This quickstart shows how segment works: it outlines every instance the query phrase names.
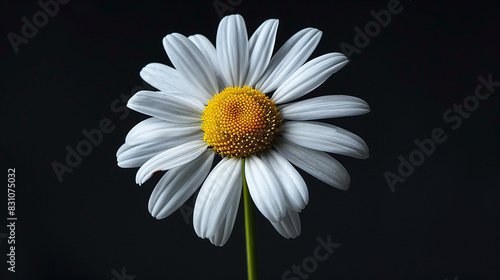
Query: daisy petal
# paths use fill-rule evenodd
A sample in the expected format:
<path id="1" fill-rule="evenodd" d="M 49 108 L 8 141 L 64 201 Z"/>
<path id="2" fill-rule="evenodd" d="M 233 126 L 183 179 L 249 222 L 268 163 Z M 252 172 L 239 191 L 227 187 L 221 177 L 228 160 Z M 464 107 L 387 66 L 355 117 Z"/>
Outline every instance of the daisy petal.
<path id="1" fill-rule="evenodd" d="M 131 142 L 129 141 L 138 137 L 143 133 L 146 133 L 152 130 L 161 129 L 164 125 L 164 123 L 169 123 L 163 120 L 154 117 L 150 117 L 140 122 L 133 127 L 128 133 L 125 139 L 125 142 Z"/>
<path id="2" fill-rule="evenodd" d="M 156 141 L 154 142 L 160 141 L 169 143 L 171 147 L 179 145 L 188 142 L 198 140 L 202 140 L 204 134 L 198 126 L 197 131 L 193 132 L 189 132 L 189 130 L 183 130 L 175 128 L 156 130 L 158 131 L 149 131 L 143 134 L 139 137 L 135 138 L 129 142 L 125 142 L 130 145 L 138 145 L 146 142 Z M 180 134 L 175 134 L 172 132 L 177 130 L 181 130 Z"/>
<path id="3" fill-rule="evenodd" d="M 279 21 L 276 19 L 270 19 L 262 23 L 249 40 L 249 55 L 250 53 L 248 75 L 246 79 L 245 85 L 250 86 L 254 85 L 268 66 L 274 47 L 277 29 Z"/>
<path id="4" fill-rule="evenodd" d="M 186 202 L 204 181 L 210 170 L 214 158 L 214 154 L 212 150 L 206 150 L 197 158 L 190 162 L 171 169 L 165 173 L 154 189 L 149 200 L 148 209 L 152 216 L 158 219 L 163 219 L 170 215 Z"/>
<path id="5" fill-rule="evenodd" d="M 228 240 L 231 234 L 235 222 L 241 195 L 239 195 L 230 203 L 232 204 L 229 209 L 227 216 L 215 234 L 208 239 L 212 242 L 211 243 L 217 246 L 223 246 Z"/>
<path id="6" fill-rule="evenodd" d="M 129 99 L 127 106 L 132 109 L 141 113 L 162 119 L 167 121 L 179 123 L 199 123 L 201 120 L 200 116 L 203 114 L 204 106 L 200 101 L 188 96 L 174 95 L 160 92 L 144 91 L 146 90 L 138 92 Z"/>
<path id="7" fill-rule="evenodd" d="M 334 73 L 341 69 L 345 65 L 349 62 L 346 56 L 340 53 L 329 53 L 316 58 L 304 64 L 287 79 L 274 93 L 272 99 L 278 104 L 289 102 L 301 97 L 315 89 L 320 85 Z"/>
<path id="8" fill-rule="evenodd" d="M 287 104 L 279 106 L 282 119 L 295 120 L 310 120 L 361 115 L 370 112 L 370 107 L 365 101 L 356 97 L 344 95 L 331 95 L 327 96 L 322 96 Z"/>
<path id="9" fill-rule="evenodd" d="M 262 154 L 262 159 L 273 172 L 273 173 L 281 184 L 287 203 L 287 207 L 296 212 L 300 212 L 308 204 L 309 196 L 307 186 L 301 175 L 298 172 L 287 160 L 276 151 L 269 149 L 269 151 Z"/>
<path id="10" fill-rule="evenodd" d="M 157 143 L 162 145 L 162 147 L 167 147 L 163 151 L 180 145 L 189 142 L 203 140 L 203 133 L 201 130 L 200 132 L 187 135 L 183 135 L 178 137 L 175 136 L 167 138 L 163 137 L 149 138 L 144 138 L 135 140 L 126 144 L 132 145 L 134 149 L 135 146 L 146 145 L 152 142 Z M 140 153 L 140 149 L 137 147 L 138 152 Z M 161 143 L 165 143 L 164 145 Z"/>
<path id="11" fill-rule="evenodd" d="M 347 171 L 339 162 L 329 155 L 327 153 L 303 147 L 292 143 L 282 138 L 281 141 L 275 146 L 279 153 L 292 163 L 306 172 L 327 184 L 342 190 L 348 190 L 350 182 L 350 177 Z"/>
<path id="12" fill-rule="evenodd" d="M 130 149 L 131 145 L 129 145 L 126 143 L 125 143 L 121 146 L 120 147 L 117 151 L 116 154 L 117 159 L 124 151 L 125 151 L 129 149 Z"/>
<path id="13" fill-rule="evenodd" d="M 173 91 L 180 91 L 184 93 L 195 97 L 200 98 L 196 90 L 193 89 L 184 79 L 177 70 L 169 66 L 163 64 L 157 63 L 149 63 L 140 71 L 140 75 L 142 79 L 160 91 L 167 93 Z"/>
<path id="14" fill-rule="evenodd" d="M 243 87 L 247 75 L 249 59 L 248 38 L 246 27 L 244 19 L 239 15 L 230 15 L 223 18 L 220 23 L 217 31 L 216 46 L 217 55 L 222 73 L 229 85 Z"/>
<path id="15" fill-rule="evenodd" d="M 156 118 L 152 117 L 140 122 L 130 130 L 126 137 L 125 142 L 131 145 L 139 143 L 146 142 L 151 139 L 156 139 L 161 138 L 166 141 L 169 141 L 171 139 L 177 139 L 186 136 L 196 134 L 201 134 L 201 138 L 203 138 L 203 133 L 200 128 L 200 124 L 183 124 L 167 122 L 163 120 Z"/>
<path id="16" fill-rule="evenodd" d="M 200 190 L 195 203 L 193 218 L 193 222 L 194 228 L 198 236 L 202 238 L 209 238 L 219 233 L 220 228 L 227 216 L 231 205 L 241 196 L 242 180 L 241 159 L 237 158 L 231 158 L 225 157 L 220 161 L 208 176 Z"/>
<path id="17" fill-rule="evenodd" d="M 254 87 L 264 93 L 272 92 L 276 89 L 306 61 L 315 49 L 320 40 L 322 32 L 314 28 L 305 28 L 294 35 L 280 48 L 272 58 L 266 70 L 256 84 Z"/>
<path id="18" fill-rule="evenodd" d="M 246 158 L 245 167 L 245 177 L 248 183 L 248 188 L 251 196 L 256 206 L 265 217 L 272 222 L 280 222 L 286 214 L 286 204 L 281 186 L 279 182 L 273 173 L 265 163 L 259 158 L 255 156 L 251 156 Z"/>
<path id="19" fill-rule="evenodd" d="M 219 92 L 217 81 L 214 72 L 207 59 L 196 45 L 183 35 L 177 33 L 173 33 L 166 36 L 163 40 L 163 44 L 169 58 L 179 73 L 181 73 L 185 80 L 190 82 L 192 87 L 198 90 L 198 93 L 202 95 L 207 100 L 211 99 L 213 95 Z"/>
<path id="20" fill-rule="evenodd" d="M 187 38 L 192 41 L 202 52 L 208 59 L 208 61 L 213 69 L 216 75 L 220 90 L 229 86 L 227 82 L 223 76 L 219 64 L 216 49 L 209 39 L 202 35 L 196 34 L 197 35 L 192 35 Z"/>
<path id="21" fill-rule="evenodd" d="M 319 122 L 307 121 L 287 121 L 281 127 L 281 135 L 289 141 L 301 146 L 316 150 L 339 154 L 361 159 L 365 159 L 369 157 L 368 147 L 362 138 L 342 128 L 329 124 Z"/>
<path id="22" fill-rule="evenodd" d="M 123 144 L 120 148 L 117 153 L 117 157 L 118 165 L 123 168 L 130 168 L 139 167 L 147 161 L 158 154 L 171 148 L 175 146 L 171 143 L 163 141 L 148 141 L 150 142 L 145 142 L 134 145 L 131 145 L 128 143 Z"/>
<path id="23" fill-rule="evenodd" d="M 200 34 L 196 34 L 188 37 L 189 40 L 195 44 L 198 48 L 208 59 L 207 61 L 213 65 L 218 65 L 217 55 L 216 54 L 216 50 L 214 46 L 210 41 L 209 39 L 204 36 Z M 215 67 L 212 69 L 217 70 Z"/>
<path id="24" fill-rule="evenodd" d="M 275 228 L 281 235 L 287 239 L 291 238 L 295 238 L 300 235 L 301 231 L 301 225 L 300 218 L 298 213 L 289 209 L 288 208 L 286 215 L 281 222 L 277 223 L 272 223 L 272 224 Z"/>
<path id="25" fill-rule="evenodd" d="M 136 183 L 140 185 L 146 181 L 152 176 L 154 172 L 159 171 L 167 170 L 178 166 L 184 164 L 193 160 L 203 153 L 207 148 L 206 142 L 202 140 L 199 140 L 185 143 L 167 150 L 155 156 L 143 164 L 136 174 Z"/>

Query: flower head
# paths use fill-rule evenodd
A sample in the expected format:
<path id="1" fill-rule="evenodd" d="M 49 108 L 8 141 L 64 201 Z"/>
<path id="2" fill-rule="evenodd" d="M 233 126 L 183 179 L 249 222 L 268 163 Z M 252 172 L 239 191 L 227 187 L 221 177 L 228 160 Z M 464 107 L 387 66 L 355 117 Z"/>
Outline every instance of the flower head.
<path id="1" fill-rule="evenodd" d="M 294 165 L 329 185 L 344 190 L 349 187 L 350 177 L 346 169 L 326 152 L 361 158 L 368 158 L 368 147 L 360 137 L 337 126 L 311 120 L 358 115 L 369 112 L 369 105 L 359 98 L 342 95 L 330 95 L 295 101 L 321 85 L 327 78 L 347 64 L 347 59 L 342 53 L 328 53 L 306 62 L 320 41 L 321 31 L 313 28 L 306 28 L 296 33 L 272 56 L 279 20 L 271 19 L 266 21 L 248 38 L 244 20 L 239 14 L 222 18 L 217 32 L 216 47 L 203 35 L 185 36 L 175 33 L 166 36 L 163 41 L 166 52 L 175 68 L 157 63 L 149 64 L 141 70 L 141 77 L 160 91 L 140 91 L 129 100 L 128 107 L 152 117 L 141 122 L 131 129 L 117 153 L 118 165 L 122 167 L 139 167 L 135 181 L 141 185 L 156 172 L 167 170 L 154 189 L 149 202 L 149 212 L 158 219 L 165 218 L 174 212 L 202 185 L 195 204 L 193 223 L 198 236 L 209 239 L 213 244 L 221 246 L 226 243 L 232 231 L 242 192 L 242 159 L 245 159 L 244 170 L 250 194 L 257 208 L 285 238 L 294 238 L 300 234 L 300 221 L 298 213 L 308 204 L 308 192 L 306 184 Z M 211 171 L 216 153 L 223 157 Z"/>
<path id="2" fill-rule="evenodd" d="M 282 123 L 279 111 L 273 100 L 259 91 L 246 86 L 242 87 L 229 87 L 225 89 L 220 93 L 215 95 L 213 99 L 209 100 L 202 116 L 202 129 L 204 133 L 204 139 L 210 147 L 223 156 L 238 157 L 244 157 L 259 153 L 270 147 L 273 141 L 279 134 L 279 127 Z"/>

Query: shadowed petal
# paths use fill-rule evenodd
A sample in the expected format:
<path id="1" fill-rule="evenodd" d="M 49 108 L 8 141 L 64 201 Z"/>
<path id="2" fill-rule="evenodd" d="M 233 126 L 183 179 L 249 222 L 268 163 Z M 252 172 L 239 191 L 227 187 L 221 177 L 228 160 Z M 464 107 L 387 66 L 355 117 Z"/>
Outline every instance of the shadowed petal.
<path id="1" fill-rule="evenodd" d="M 319 151 L 299 146 L 290 142 L 285 139 L 280 139 L 281 141 L 275 146 L 279 153 L 292 163 L 306 172 L 327 184 L 340 189 L 345 190 L 349 188 L 350 181 L 350 177 L 347 171 L 339 162 L 329 155 L 324 152 Z"/>
<path id="2" fill-rule="evenodd" d="M 245 176 L 248 183 L 248 188 L 252 199 L 259 210 L 266 218 L 272 222 L 280 222 L 285 215 L 286 209 L 286 205 L 283 192 L 280 183 L 272 172 L 262 160 L 254 155 L 246 158 L 245 167 Z"/>
<path id="3" fill-rule="evenodd" d="M 365 101 L 356 97 L 343 95 L 330 95 L 326 96 L 322 96 L 278 106 L 280 109 L 281 116 L 283 119 L 294 120 L 311 120 L 333 118 L 340 117 L 361 115 L 370 112 L 370 107 Z"/>
<path id="4" fill-rule="evenodd" d="M 149 200 L 148 209 L 152 216 L 158 219 L 163 219 L 170 215 L 186 202 L 204 181 L 210 170 L 214 157 L 214 152 L 211 150 L 206 150 L 197 158 L 190 162 L 171 169 L 165 173 L 154 189 Z"/>
<path id="5" fill-rule="evenodd" d="M 157 155 L 149 160 L 141 166 L 136 175 L 136 183 L 140 185 L 146 181 L 152 176 L 154 172 L 167 170 L 178 166 L 184 164 L 193 160 L 199 156 L 208 148 L 205 141 L 201 140 L 198 140 L 186 143 L 185 143 L 165 151 Z"/>
<path id="6" fill-rule="evenodd" d="M 189 95 L 201 100 L 205 101 L 202 95 L 199 94 L 183 77 L 177 70 L 169 66 L 158 63 L 149 63 L 140 71 L 140 75 L 142 79 L 154 87 L 161 91 L 165 93 L 174 92 L 181 92 L 185 94 Z"/>
<path id="7" fill-rule="evenodd" d="M 267 152 L 263 153 L 261 157 L 279 181 L 286 199 L 287 207 L 296 212 L 300 212 L 308 204 L 309 196 L 307 186 L 301 175 L 298 172 L 290 163 L 290 162 L 277 152 L 270 149 Z"/>
<path id="8" fill-rule="evenodd" d="M 319 122 L 307 121 L 287 121 L 281 127 L 281 135 L 289 141 L 307 148 L 350 156 L 356 158 L 365 159 L 369 156 L 368 147 L 362 138 L 342 128 L 329 124 Z"/>
<path id="9" fill-rule="evenodd" d="M 218 59 L 216 50 L 214 46 L 209 39 L 202 35 L 196 34 L 197 35 L 192 35 L 187 38 L 192 41 L 202 52 L 208 59 L 208 61 L 213 69 L 216 75 L 219 86 L 219 90 L 223 89 L 229 86 L 229 85 L 222 74 Z"/>
<path id="10" fill-rule="evenodd" d="M 283 84 L 283 82 L 299 68 L 310 56 L 316 47 L 320 40 L 322 32 L 314 28 L 305 28 L 294 35 L 280 48 L 272 58 L 266 70 L 256 84 L 254 87 L 264 93 L 268 93 L 273 91 Z"/>
<path id="11" fill-rule="evenodd" d="M 194 228 L 198 236 L 202 238 L 208 238 L 212 237 L 220 232 L 221 226 L 225 228 L 224 222 L 228 215 L 228 212 L 231 208 L 234 202 L 241 195 L 242 181 L 241 159 L 237 158 L 231 158 L 225 157 L 215 167 L 204 182 L 196 199 L 193 216 L 193 222 Z"/>
<path id="12" fill-rule="evenodd" d="M 298 213 L 290 209 L 287 209 L 287 212 L 285 216 L 281 222 L 277 223 L 271 222 L 274 227 L 281 235 L 287 239 L 291 238 L 295 238 L 300 235 L 301 231 L 301 225 L 300 218 Z"/>
<path id="13" fill-rule="evenodd" d="M 207 100 L 211 99 L 213 95 L 219 92 L 217 81 L 215 74 L 207 59 L 195 44 L 183 35 L 177 33 L 173 33 L 166 36 L 163 40 L 163 44 L 168 56 L 175 67 L 182 75 L 185 80 L 189 82 L 191 87 L 198 90 L 198 93 L 202 95 Z"/>
<path id="14" fill-rule="evenodd" d="M 348 63 L 347 57 L 340 53 L 329 53 L 316 58 L 304 64 L 287 79 L 273 94 L 272 99 L 278 104 L 286 103 L 301 97 L 315 89 L 319 86 L 334 73 L 341 69 L 345 65 Z"/>
<path id="15" fill-rule="evenodd" d="M 217 230 L 217 232 L 212 236 L 209 239 L 214 245 L 219 246 L 223 246 L 228 240 L 231 234 L 235 222 L 241 195 L 237 195 L 236 198 L 231 201 L 231 205 L 229 209 L 226 217 L 222 223 Z"/>

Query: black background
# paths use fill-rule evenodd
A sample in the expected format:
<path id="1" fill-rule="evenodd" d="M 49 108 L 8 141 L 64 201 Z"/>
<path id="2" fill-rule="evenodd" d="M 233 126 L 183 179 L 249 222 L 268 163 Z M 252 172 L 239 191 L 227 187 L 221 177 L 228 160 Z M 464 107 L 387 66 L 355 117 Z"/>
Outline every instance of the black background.
<path id="1" fill-rule="evenodd" d="M 360 135 L 370 146 L 370 158 L 364 161 L 336 155 L 352 175 L 351 189 L 344 192 L 328 186 L 300 171 L 309 186 L 310 202 L 301 215 L 302 235 L 293 241 L 282 238 L 259 212 L 256 216 L 258 257 L 261 279 L 281 279 L 285 271 L 311 257 L 320 237 L 341 244 L 326 261 L 319 262 L 316 270 L 307 274 L 310 279 L 500 279 L 499 253 L 499 88 L 479 104 L 455 131 L 442 114 L 474 93 L 480 75 L 500 82 L 499 3 L 490 1 L 469 2 L 459 1 L 435 3 L 401 0 L 402 10 L 358 53 L 351 55 L 349 64 L 309 95 L 344 94 L 360 97 L 371 105 L 371 114 L 327 121 Z M 134 183 L 136 169 L 117 168 L 115 154 L 131 127 L 147 117 L 135 112 L 113 112 L 112 105 L 123 106 L 122 98 L 146 86 L 139 77 L 140 68 L 151 62 L 170 64 L 161 44 L 162 38 L 168 33 L 203 34 L 214 42 L 219 18 L 212 1 L 71 1 L 65 5 L 15 53 L 7 37 L 9 31 L 22 36 L 22 16 L 31 20 L 41 8 L 36 1 L 1 1 L 3 128 L 1 161 L 4 175 L 10 167 L 16 169 L 16 274 L 6 271 L 7 238 L 0 239 L 2 279 L 117 279 L 112 271 L 144 279 L 244 279 L 246 275 L 244 224 L 242 204 L 229 242 L 221 249 L 196 236 L 189 218 L 187 224 L 179 211 L 160 222 L 151 217 L 147 209 L 148 198 L 160 175 L 156 175 L 140 188 Z M 373 18 L 370 12 L 386 9 L 388 1 L 333 1 L 328 3 L 308 1 L 261 2 L 243 0 L 227 12 L 243 14 L 250 35 L 266 18 L 280 19 L 275 51 L 294 33 L 305 27 L 315 27 L 323 31 L 323 37 L 312 57 L 340 50 L 341 42 L 355 46 L 355 26 L 363 29 Z M 383 172 L 398 173 L 399 154 L 406 158 L 416 147 L 413 140 L 429 138 L 434 128 L 443 128 L 447 137 L 404 182 L 397 183 L 392 193 Z M 114 128 L 71 173 L 65 173 L 60 183 L 50 165 L 55 161 L 65 164 L 66 146 L 74 148 L 85 138 L 81 131 L 99 128 L 99 121 L 109 118 Z M 7 197 L 4 191 L 2 218 L 7 211 Z"/>

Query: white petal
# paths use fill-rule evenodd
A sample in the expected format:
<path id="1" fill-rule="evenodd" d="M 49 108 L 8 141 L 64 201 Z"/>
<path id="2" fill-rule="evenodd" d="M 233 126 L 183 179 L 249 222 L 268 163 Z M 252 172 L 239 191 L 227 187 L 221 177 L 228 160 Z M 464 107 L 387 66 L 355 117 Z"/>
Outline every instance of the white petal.
<path id="1" fill-rule="evenodd" d="M 199 124 L 187 124 L 173 123 L 169 122 L 156 118 L 152 117 L 140 122 L 130 130 L 126 137 L 125 142 L 131 145 L 136 144 L 140 142 L 147 142 L 148 140 L 161 138 L 165 141 L 170 141 L 170 139 L 178 139 L 182 137 L 196 134 L 200 134 L 203 139 L 203 133 Z"/>
<path id="2" fill-rule="evenodd" d="M 278 104 L 285 103 L 294 100 L 303 96 L 316 88 L 329 78 L 331 75 L 339 70 L 349 62 L 346 56 L 340 53 L 329 53 L 316 58 L 304 64 L 287 79 L 284 82 L 273 94 L 272 99 Z"/>
<path id="3" fill-rule="evenodd" d="M 193 218 L 193 223 L 195 231 L 200 238 L 210 238 L 218 233 L 222 224 L 227 217 L 229 211 L 234 202 L 241 195 L 242 183 L 242 174 L 241 159 L 237 158 L 230 158 L 226 157 L 221 160 L 208 176 L 201 188 L 195 203 Z"/>
<path id="4" fill-rule="evenodd" d="M 265 217 L 272 222 L 278 222 L 282 220 L 286 213 L 286 203 L 282 188 L 279 182 L 273 173 L 265 163 L 259 158 L 255 156 L 246 157 L 245 166 L 245 176 L 250 194 L 256 206 Z"/>
<path id="5" fill-rule="evenodd" d="M 301 231 L 301 225 L 300 218 L 298 213 L 289 209 L 288 208 L 286 215 L 281 222 L 277 223 L 272 223 L 272 224 L 279 233 L 284 237 L 288 239 L 291 238 L 295 238 L 300 235 Z"/>
<path id="6" fill-rule="evenodd" d="M 210 41 L 209 39 L 204 36 L 200 34 L 196 34 L 188 37 L 189 40 L 194 43 L 207 59 L 207 61 L 213 65 L 217 65 L 219 64 L 214 64 L 214 62 L 217 62 L 216 50 L 214 46 Z M 216 70 L 215 67 L 214 70 Z"/>
<path id="7" fill-rule="evenodd" d="M 155 131 L 148 133 L 142 134 L 145 137 L 137 138 L 127 143 L 131 145 L 139 145 L 143 143 L 152 142 L 163 142 L 168 144 L 169 148 L 188 142 L 199 140 L 202 140 L 204 133 L 199 128 L 199 131 L 193 133 L 185 134 L 171 134 L 169 133 L 165 135 L 161 134 L 162 131 Z"/>
<path id="8" fill-rule="evenodd" d="M 249 86 L 253 86 L 261 76 L 267 67 L 270 61 L 274 47 L 277 29 L 279 21 L 276 19 L 269 19 L 260 25 L 258 29 L 254 33 L 249 40 L 249 55 L 250 53 L 248 75 L 246 79 L 245 85 Z"/>
<path id="9" fill-rule="evenodd" d="M 194 97 L 198 98 L 202 98 L 196 89 L 189 85 L 189 84 L 176 69 L 166 65 L 158 63 L 150 63 L 143 68 L 140 72 L 142 79 L 160 91 L 166 93 L 174 91 L 179 91 Z"/>
<path id="10" fill-rule="evenodd" d="M 272 171 L 280 183 L 286 198 L 287 206 L 289 208 L 296 212 L 300 212 L 308 204 L 309 196 L 307 186 L 301 175 L 298 172 L 287 160 L 276 151 L 269 149 L 268 152 L 262 154 L 262 159 Z"/>
<path id="11" fill-rule="evenodd" d="M 157 184 L 151 195 L 148 206 L 148 209 L 152 216 L 158 219 L 163 219 L 170 215 L 186 202 L 204 181 L 210 170 L 214 157 L 214 152 L 211 150 L 207 150 L 197 158 L 190 162 L 171 169 L 165 173 L 165 174 Z"/>
<path id="12" fill-rule="evenodd" d="M 267 68 L 260 79 L 256 84 L 255 88 L 264 93 L 270 92 L 276 89 L 291 75 L 308 59 L 316 47 L 320 40 L 322 32 L 314 28 L 305 28 L 294 35 L 280 48 L 272 58 Z"/>
<path id="13" fill-rule="evenodd" d="M 198 90 L 200 95 L 201 95 L 207 100 L 211 99 L 213 95 L 219 92 L 219 90 L 215 74 L 207 59 L 196 45 L 183 35 L 177 33 L 173 33 L 166 36 L 163 40 L 163 44 L 168 56 L 175 67 L 183 76 L 184 80 L 189 81 L 191 87 Z"/>
<path id="14" fill-rule="evenodd" d="M 218 28 L 216 42 L 216 49 L 220 67 L 222 73 L 229 85 L 243 87 L 247 75 L 249 59 L 248 38 L 246 27 L 244 19 L 239 15 L 230 15 L 223 18 L 220 23 Z"/>
<path id="15" fill-rule="evenodd" d="M 356 97 L 344 95 L 330 95 L 326 96 L 323 96 L 312 98 L 305 100 L 286 104 L 286 106 L 281 105 L 279 106 L 282 119 L 295 120 L 311 120 L 360 115 L 370 112 L 370 107 L 365 101 Z"/>
<path id="16" fill-rule="evenodd" d="M 127 106 L 132 109 L 141 113 L 162 119 L 167 121 L 179 123 L 200 123 L 202 114 L 205 106 L 200 101 L 188 96 L 173 95 L 160 92 L 144 91 L 146 90 L 138 92 L 129 99 Z"/>
<path id="17" fill-rule="evenodd" d="M 344 190 L 348 189 L 350 182 L 350 177 L 347 171 L 339 162 L 329 155 L 327 153 L 299 146 L 288 141 L 282 138 L 276 146 L 275 146 L 279 153 L 292 163 L 306 172 L 327 184 L 340 189 Z"/>
<path id="18" fill-rule="evenodd" d="M 235 199 L 231 200 L 231 205 L 228 212 L 226 217 L 213 236 L 209 237 L 209 239 L 214 245 L 219 246 L 223 246 L 228 240 L 231 234 L 235 222 L 241 195 L 237 195 Z"/>
<path id="19" fill-rule="evenodd" d="M 167 147 L 163 151 L 180 145 L 189 142 L 198 141 L 203 139 L 203 133 L 201 130 L 200 132 L 187 135 L 184 135 L 176 137 L 177 136 L 166 138 L 161 137 L 155 138 L 144 138 L 135 140 L 132 142 L 127 144 L 133 145 L 134 149 L 136 144 L 138 146 L 140 145 L 144 145 L 152 142 L 154 143 L 162 144 L 162 148 L 163 147 Z M 165 143 L 165 145 L 164 145 L 161 143 Z"/>
<path id="20" fill-rule="evenodd" d="M 143 133 L 145 133 L 159 129 L 160 129 L 166 124 L 174 124 L 154 117 L 150 117 L 140 122 L 133 127 L 128 133 L 125 139 L 125 142 L 129 142 L 134 139 L 138 137 Z"/>
<path id="21" fill-rule="evenodd" d="M 116 155 L 117 158 L 125 151 L 129 149 L 130 149 L 131 146 L 126 143 L 125 143 L 121 146 L 119 146 L 121 147 L 117 150 Z"/>
<path id="22" fill-rule="evenodd" d="M 207 149 L 207 145 L 205 141 L 201 140 L 197 140 L 183 144 L 167 150 L 157 155 L 149 160 L 141 166 L 136 175 L 136 183 L 140 184 L 140 185 L 146 181 L 152 176 L 154 172 L 166 170 L 173 168 L 191 161 L 195 159 Z"/>
<path id="23" fill-rule="evenodd" d="M 163 141 L 157 141 L 153 141 L 143 142 L 135 145 L 131 145 L 127 143 L 123 144 L 121 148 L 118 150 L 117 155 L 118 166 L 125 168 L 130 168 L 139 167 L 144 164 L 148 160 L 162 152 L 167 150 L 175 146 L 175 144 Z"/>
<path id="24" fill-rule="evenodd" d="M 216 75 L 219 86 L 219 90 L 225 88 L 229 86 L 227 82 L 223 76 L 219 64 L 216 49 L 209 39 L 202 35 L 196 34 L 197 35 L 192 35 L 187 38 L 192 41 L 202 52 L 208 59 L 208 61 L 213 69 Z"/>
<path id="25" fill-rule="evenodd" d="M 367 145 L 360 137 L 342 128 L 329 124 L 319 122 L 307 121 L 287 121 L 281 127 L 281 135 L 286 139 L 294 143 L 311 149 L 328 152 L 335 153 L 362 159 L 368 158 L 369 154 Z"/>

